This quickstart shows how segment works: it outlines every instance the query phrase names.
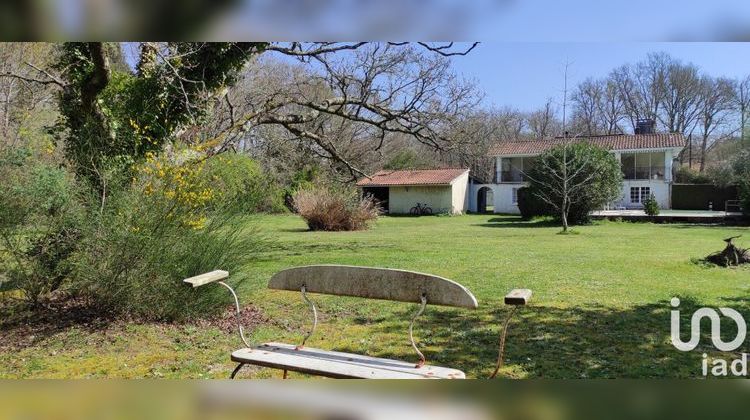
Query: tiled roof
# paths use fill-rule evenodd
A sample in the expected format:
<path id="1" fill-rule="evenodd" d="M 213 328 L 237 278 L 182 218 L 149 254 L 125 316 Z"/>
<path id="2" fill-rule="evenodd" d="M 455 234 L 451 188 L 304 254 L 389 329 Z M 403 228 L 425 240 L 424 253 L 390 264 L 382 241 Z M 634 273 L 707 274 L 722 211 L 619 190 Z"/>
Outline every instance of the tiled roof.
<path id="1" fill-rule="evenodd" d="M 609 150 L 625 150 L 658 149 L 684 147 L 686 143 L 684 137 L 680 134 L 639 134 L 635 135 L 611 135 L 571 138 L 567 141 L 585 141 Z M 563 143 L 567 139 L 561 138 L 526 141 L 503 142 L 491 147 L 489 152 L 489 156 L 508 155 L 535 155 L 540 154 L 553 147 Z"/>
<path id="2" fill-rule="evenodd" d="M 430 169 L 428 170 L 382 170 L 376 173 L 370 178 L 363 178 L 357 182 L 357 186 L 363 187 L 372 186 L 406 186 L 429 185 L 448 185 L 456 178 L 469 171 L 469 169 Z"/>

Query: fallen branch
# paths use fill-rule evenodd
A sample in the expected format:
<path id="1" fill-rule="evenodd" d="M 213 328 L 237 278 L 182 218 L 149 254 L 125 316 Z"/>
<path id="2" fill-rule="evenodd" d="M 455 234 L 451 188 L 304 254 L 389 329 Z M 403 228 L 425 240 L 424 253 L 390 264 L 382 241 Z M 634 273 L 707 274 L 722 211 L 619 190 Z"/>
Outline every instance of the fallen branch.
<path id="1" fill-rule="evenodd" d="M 734 245 L 732 241 L 741 236 L 741 235 L 723 239 L 727 244 L 724 250 L 712 254 L 706 257 L 704 261 L 723 267 L 738 266 L 742 264 L 750 264 L 750 250 L 741 248 Z"/>

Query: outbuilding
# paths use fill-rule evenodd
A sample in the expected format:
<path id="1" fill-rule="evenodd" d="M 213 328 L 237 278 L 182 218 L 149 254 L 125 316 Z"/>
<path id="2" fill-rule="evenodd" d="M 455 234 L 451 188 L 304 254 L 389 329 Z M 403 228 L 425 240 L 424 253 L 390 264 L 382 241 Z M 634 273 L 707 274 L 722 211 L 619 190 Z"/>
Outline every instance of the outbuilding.
<path id="1" fill-rule="evenodd" d="M 431 208 L 433 214 L 445 213 L 452 214 L 460 214 L 468 211 L 469 199 L 469 169 L 455 169 L 399 170 L 382 170 L 369 177 L 357 181 L 357 187 L 361 189 L 363 195 L 369 195 L 380 201 L 384 209 L 391 214 L 409 214 L 411 209 L 419 204 Z"/>

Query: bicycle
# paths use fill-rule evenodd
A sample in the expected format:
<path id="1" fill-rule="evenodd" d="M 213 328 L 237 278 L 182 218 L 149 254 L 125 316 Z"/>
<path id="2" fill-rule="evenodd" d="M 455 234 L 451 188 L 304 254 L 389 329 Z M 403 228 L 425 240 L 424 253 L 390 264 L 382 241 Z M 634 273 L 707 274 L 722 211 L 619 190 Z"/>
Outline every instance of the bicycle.
<path id="1" fill-rule="evenodd" d="M 410 215 L 420 216 L 423 215 L 432 215 L 433 213 L 432 208 L 429 207 L 420 203 L 416 203 L 418 204 L 416 206 L 411 208 L 410 211 Z"/>

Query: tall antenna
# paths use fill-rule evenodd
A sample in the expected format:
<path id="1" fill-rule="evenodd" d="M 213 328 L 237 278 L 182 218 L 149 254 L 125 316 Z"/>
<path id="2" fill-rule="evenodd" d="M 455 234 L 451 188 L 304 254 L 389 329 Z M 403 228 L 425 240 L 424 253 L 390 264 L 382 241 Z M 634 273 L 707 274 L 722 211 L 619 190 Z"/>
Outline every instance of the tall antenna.
<path id="1" fill-rule="evenodd" d="M 566 59 L 564 71 L 564 79 L 563 102 L 563 111 L 562 126 L 565 137 L 567 137 L 567 132 L 566 125 L 567 121 L 566 119 L 567 97 L 567 91 L 568 73 L 568 69 L 571 63 L 570 61 Z"/>

